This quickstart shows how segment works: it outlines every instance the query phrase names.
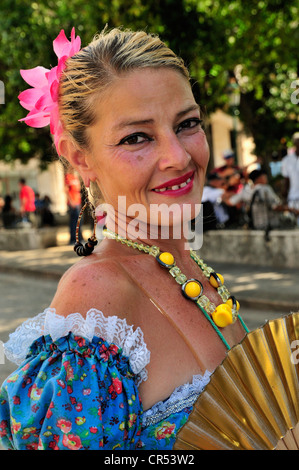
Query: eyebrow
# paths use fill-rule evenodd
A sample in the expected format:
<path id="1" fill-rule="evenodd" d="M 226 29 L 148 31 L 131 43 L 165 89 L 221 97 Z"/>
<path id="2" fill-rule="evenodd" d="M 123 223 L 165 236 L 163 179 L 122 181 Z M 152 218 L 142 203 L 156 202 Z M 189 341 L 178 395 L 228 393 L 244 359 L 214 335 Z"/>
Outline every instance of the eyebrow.
<path id="1" fill-rule="evenodd" d="M 152 124 L 154 123 L 154 119 L 145 119 L 143 120 L 123 121 L 122 121 L 114 126 L 115 131 L 116 130 L 120 130 L 126 127 L 142 125 L 148 124 Z M 177 119 L 178 119 L 192 111 L 196 111 L 195 110 L 199 111 L 200 109 L 199 105 L 195 104 L 177 113 L 176 118 Z"/>

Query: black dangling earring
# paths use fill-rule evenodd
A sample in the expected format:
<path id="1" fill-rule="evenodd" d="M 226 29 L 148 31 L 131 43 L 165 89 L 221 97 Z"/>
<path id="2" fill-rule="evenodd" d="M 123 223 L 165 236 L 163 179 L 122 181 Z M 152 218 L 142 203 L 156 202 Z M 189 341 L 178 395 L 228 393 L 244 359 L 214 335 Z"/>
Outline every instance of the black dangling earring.
<path id="1" fill-rule="evenodd" d="M 74 246 L 74 250 L 78 256 L 89 256 L 93 251 L 98 242 L 96 238 L 96 227 L 97 223 L 96 219 L 95 214 L 93 214 L 94 221 L 94 225 L 93 232 L 92 236 L 88 239 L 87 243 L 85 243 L 84 247 L 83 245 L 79 240 L 79 231 L 81 219 L 84 211 L 88 204 L 87 201 L 81 209 L 78 219 L 76 229 L 76 242 Z M 93 208 L 93 213 L 94 213 L 94 206 Z"/>

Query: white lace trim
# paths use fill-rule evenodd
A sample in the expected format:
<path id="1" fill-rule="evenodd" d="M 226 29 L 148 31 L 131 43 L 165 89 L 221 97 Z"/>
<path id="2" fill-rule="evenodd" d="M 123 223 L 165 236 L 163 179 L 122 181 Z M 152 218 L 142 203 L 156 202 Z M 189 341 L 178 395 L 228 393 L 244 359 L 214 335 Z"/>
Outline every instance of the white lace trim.
<path id="1" fill-rule="evenodd" d="M 167 418 L 170 414 L 180 412 L 185 408 L 193 405 L 200 394 L 209 382 L 212 372 L 207 371 L 202 375 L 194 375 L 193 378 L 192 383 L 187 383 L 176 388 L 169 398 L 164 401 L 161 401 L 157 403 L 151 408 L 145 411 L 143 415 L 143 427 L 146 427 L 155 424 L 163 419 Z"/>
<path id="2" fill-rule="evenodd" d="M 147 379 L 147 372 L 145 368 L 150 360 L 150 354 L 145 343 L 142 330 L 138 327 L 134 330 L 133 326 L 127 325 L 126 319 L 121 319 L 116 316 L 105 317 L 101 311 L 94 309 L 89 310 L 85 318 L 79 313 L 70 314 L 66 317 L 56 314 L 55 309 L 48 308 L 42 313 L 34 317 L 27 320 L 15 330 L 16 331 L 9 335 L 9 339 L 5 345 L 5 354 L 9 360 L 19 365 L 24 361 L 32 343 L 42 335 L 50 335 L 53 341 L 65 336 L 70 332 L 76 335 L 86 337 L 90 342 L 94 336 L 100 337 L 110 344 L 113 343 L 122 349 L 124 355 L 128 357 L 131 368 L 134 374 L 138 376 L 137 384 Z"/>

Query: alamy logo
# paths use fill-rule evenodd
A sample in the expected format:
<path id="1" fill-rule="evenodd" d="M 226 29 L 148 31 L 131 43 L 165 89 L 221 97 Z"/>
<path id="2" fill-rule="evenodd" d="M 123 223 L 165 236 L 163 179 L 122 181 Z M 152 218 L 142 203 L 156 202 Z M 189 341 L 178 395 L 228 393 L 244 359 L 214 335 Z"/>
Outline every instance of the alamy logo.
<path id="1" fill-rule="evenodd" d="M 291 344 L 291 349 L 294 350 L 291 355 L 291 362 L 295 365 L 297 365 L 299 362 L 299 340 L 294 340 Z"/>
<path id="2" fill-rule="evenodd" d="M 291 88 L 294 88 L 295 90 L 291 95 L 291 102 L 294 104 L 298 104 L 299 102 L 299 79 L 295 80 L 291 83 Z"/>
<path id="3" fill-rule="evenodd" d="M 117 230 L 120 237 L 125 238 L 133 237 L 141 240 L 149 234 L 152 240 L 159 239 L 169 239 L 170 235 L 170 227 L 172 227 L 172 239 L 185 239 L 185 249 L 199 250 L 202 246 L 203 242 L 203 227 L 202 204 L 195 204 L 194 207 L 187 203 L 182 205 L 174 203 L 170 205 L 165 203 L 155 204 L 150 204 L 149 208 L 140 203 L 132 204 L 127 206 L 126 200 L 126 196 L 118 196 L 117 213 L 112 205 L 105 203 L 98 205 L 96 211 L 96 216 L 101 218 L 108 213 L 109 223 L 109 228 L 114 232 Z M 117 225 L 117 221 L 116 212 L 119 220 L 128 218 L 130 221 L 123 229 L 120 225 L 116 230 Z M 96 237 L 100 239 L 104 238 L 103 234 L 99 233 Z M 192 209 L 195 213 L 195 218 L 192 220 Z"/>
<path id="4" fill-rule="evenodd" d="M 0 79 L 0 104 L 5 104 L 5 88 L 4 84 Z"/>

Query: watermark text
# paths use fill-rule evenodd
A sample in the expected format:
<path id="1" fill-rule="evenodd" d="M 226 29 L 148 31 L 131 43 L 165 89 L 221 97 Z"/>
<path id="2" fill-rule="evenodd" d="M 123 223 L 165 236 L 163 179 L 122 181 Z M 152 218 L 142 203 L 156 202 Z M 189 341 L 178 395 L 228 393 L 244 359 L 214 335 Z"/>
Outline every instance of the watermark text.
<path id="1" fill-rule="evenodd" d="M 142 204 L 136 203 L 127 206 L 125 196 L 118 196 L 118 207 L 116 208 L 109 204 L 105 203 L 99 205 L 96 209 L 96 216 L 101 219 L 106 213 L 110 230 L 117 232 L 120 237 L 125 238 L 160 240 L 184 240 L 186 250 L 190 249 L 198 250 L 202 247 L 203 239 L 203 227 L 202 204 L 180 204 L 176 203 L 168 204 L 164 203 L 158 204 L 150 204 L 146 206 Z M 125 224 L 120 222 L 125 220 Z"/>
<path id="2" fill-rule="evenodd" d="M 292 364 L 297 365 L 299 362 L 299 340 L 294 340 L 291 344 L 291 349 L 294 350 L 291 355 L 291 360 Z"/>

